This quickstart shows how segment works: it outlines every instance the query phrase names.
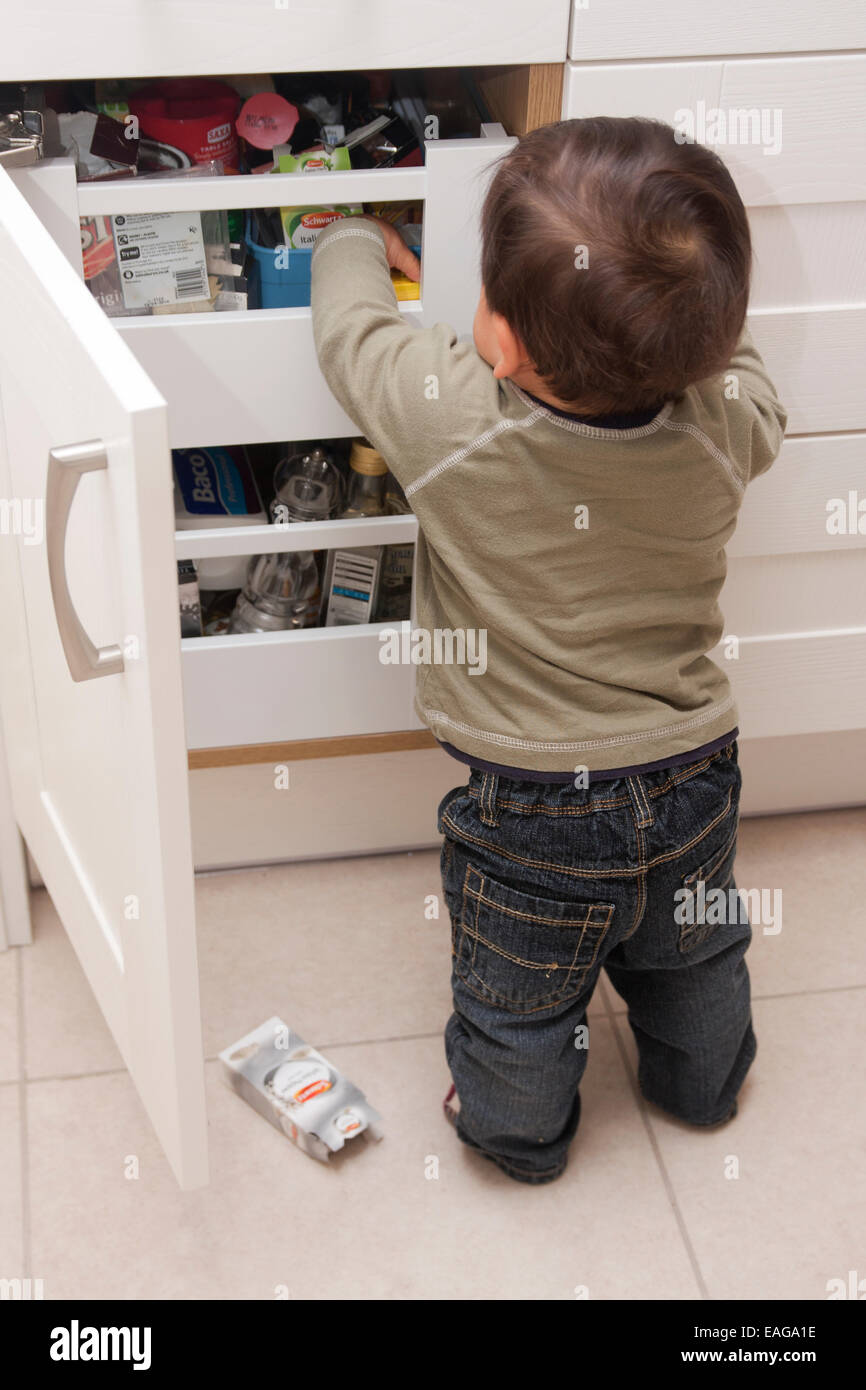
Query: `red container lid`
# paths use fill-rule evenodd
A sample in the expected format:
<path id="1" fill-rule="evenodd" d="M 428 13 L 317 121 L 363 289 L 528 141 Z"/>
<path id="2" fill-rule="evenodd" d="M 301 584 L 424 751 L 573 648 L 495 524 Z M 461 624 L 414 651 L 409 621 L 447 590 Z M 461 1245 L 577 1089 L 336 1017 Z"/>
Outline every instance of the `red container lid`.
<path id="1" fill-rule="evenodd" d="M 281 96 L 273 92 L 262 92 L 254 95 L 245 102 L 236 121 L 237 133 L 257 149 L 271 150 L 277 145 L 287 142 L 299 120 L 299 113 L 296 107 Z"/>

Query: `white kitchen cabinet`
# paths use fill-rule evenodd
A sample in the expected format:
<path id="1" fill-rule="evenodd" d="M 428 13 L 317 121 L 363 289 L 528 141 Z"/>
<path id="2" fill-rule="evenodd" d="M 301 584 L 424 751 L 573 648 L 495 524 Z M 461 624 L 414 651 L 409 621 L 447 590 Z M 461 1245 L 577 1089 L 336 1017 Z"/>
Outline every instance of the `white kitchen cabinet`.
<path id="1" fill-rule="evenodd" d="M 4 16 L 0 81 L 248 73 L 562 62 L 565 57 L 570 13 L 569 0 L 538 0 L 530 7 L 521 0 L 478 0 L 459 5 L 450 0 L 378 0 L 372 5 L 353 0 L 140 0 L 30 0 Z"/>
<path id="2" fill-rule="evenodd" d="M 195 1186 L 206 1177 L 206 1139 L 189 822 L 177 625 L 171 483 L 165 403 L 6 173 L 0 170 L 0 283 L 3 287 L 4 331 L 0 340 L 0 395 L 3 423 L 0 494 L 21 504 L 24 527 L 0 546 L 4 601 L 0 607 L 3 721 L 15 815 L 180 1183 Z"/>
<path id="3" fill-rule="evenodd" d="M 24 533 L 4 538 L 0 695 L 14 814 L 180 1183 L 190 1188 L 206 1181 L 206 1143 L 186 749 L 392 735 L 421 730 L 411 708 L 413 669 L 380 663 L 377 626 L 179 641 L 175 558 L 310 546 L 306 526 L 174 534 L 170 448 L 182 444 L 354 435 L 358 429 L 338 408 L 317 369 L 308 308 L 214 315 L 215 335 L 194 315 L 128 322 L 108 320 L 83 284 L 72 238 L 82 212 L 189 208 L 190 189 L 183 181 L 153 179 L 136 186 L 78 188 L 69 160 L 0 174 L 0 269 L 5 329 L 0 347 L 3 448 L 0 494 L 25 508 L 47 497 L 45 545 Z M 468 332 L 478 289 L 476 219 L 486 168 L 513 142 L 500 125 L 488 125 L 479 139 L 431 143 L 422 169 L 335 174 L 321 200 L 351 199 L 422 197 L 425 201 L 422 294 L 406 311 L 412 324 L 447 319 Z M 194 209 L 277 205 L 311 197 L 315 175 L 200 179 L 195 185 Z M 319 524 L 317 545 L 414 537 L 414 517 Z M 20 854 L 6 813 L 0 847 L 14 884 L 3 896 L 7 917 L 21 888 Z"/>
<path id="4" fill-rule="evenodd" d="M 728 554 L 728 576 L 721 598 L 727 635 L 740 639 L 728 661 L 724 642 L 715 655 L 730 676 L 740 713 L 740 753 L 744 776 L 744 809 L 764 812 L 804 809 L 866 801 L 866 522 L 835 534 L 828 527 L 828 503 L 866 499 L 866 401 L 862 381 L 866 342 L 866 289 L 863 248 L 866 231 L 866 56 L 846 51 L 769 56 L 763 50 L 853 46 L 856 7 L 839 0 L 817 14 L 811 7 L 745 6 L 734 20 L 726 9 L 723 23 L 679 0 L 667 0 L 652 12 L 627 0 L 618 11 L 629 20 L 613 32 L 611 7 L 575 8 L 571 53 L 563 89 L 563 116 L 644 116 L 682 125 L 684 111 L 707 121 L 713 109 L 756 113 L 766 124 L 757 143 L 722 142 L 715 147 L 729 168 L 749 213 L 756 261 L 748 321 L 789 416 L 785 443 L 773 468 L 748 488 Z M 761 57 L 713 57 L 754 51 Z"/>
<path id="5" fill-rule="evenodd" d="M 569 40 L 569 56 L 576 61 L 693 57 L 703 55 L 756 54 L 863 48 L 864 22 L 862 0 L 826 0 L 818 7 L 810 0 L 787 0 L 783 6 L 778 0 L 731 0 L 723 6 L 696 5 L 690 0 L 659 0 L 650 7 L 637 0 L 621 0 L 615 4 L 597 4 L 590 0 L 574 0 Z"/>

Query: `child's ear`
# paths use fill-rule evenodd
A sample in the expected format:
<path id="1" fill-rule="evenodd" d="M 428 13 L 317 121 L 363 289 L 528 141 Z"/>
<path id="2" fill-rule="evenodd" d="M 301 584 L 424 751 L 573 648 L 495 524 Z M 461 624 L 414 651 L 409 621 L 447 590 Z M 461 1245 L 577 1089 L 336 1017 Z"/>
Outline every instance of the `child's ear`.
<path id="1" fill-rule="evenodd" d="M 505 318 L 499 314 L 492 313 L 491 318 L 498 351 L 497 361 L 494 366 L 494 376 L 498 379 L 512 376 L 523 368 L 529 365 L 526 351 L 520 339 L 510 326 Z"/>

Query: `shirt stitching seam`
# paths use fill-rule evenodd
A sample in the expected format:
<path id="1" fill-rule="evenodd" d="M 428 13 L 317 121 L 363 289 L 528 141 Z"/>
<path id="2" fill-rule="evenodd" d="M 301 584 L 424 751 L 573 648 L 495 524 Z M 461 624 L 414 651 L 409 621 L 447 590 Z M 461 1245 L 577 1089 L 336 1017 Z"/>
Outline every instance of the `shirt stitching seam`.
<path id="1" fill-rule="evenodd" d="M 463 460 L 475 451 L 490 442 L 503 431 L 514 428 L 529 428 L 547 413 L 539 408 L 532 411 L 530 415 L 517 419 L 505 418 L 470 442 L 447 455 L 404 489 L 407 499 L 422 487 L 445 471 Z"/>
<path id="2" fill-rule="evenodd" d="M 313 253 L 320 251 L 319 249 L 343 237 L 348 236 L 362 237 L 374 241 L 384 252 L 384 244 L 382 238 L 376 233 L 362 228 L 346 227 L 340 227 L 326 238 L 318 239 Z"/>
<path id="3" fill-rule="evenodd" d="M 731 460 L 720 450 L 713 443 L 705 433 L 696 426 L 688 422 L 674 422 L 665 420 L 664 427 L 671 430 L 687 432 L 700 441 L 713 457 L 724 466 L 739 492 L 744 493 L 745 485 L 738 475 Z"/>
<path id="4" fill-rule="evenodd" d="M 563 419 L 544 407 L 537 407 L 530 397 L 509 378 L 507 383 L 523 403 L 534 408 L 545 418 L 558 427 L 585 437 L 616 442 L 622 440 L 642 438 L 654 433 L 664 425 L 673 408 L 673 401 L 667 401 L 656 417 L 644 426 L 622 429 L 597 427 Z"/>
<path id="5" fill-rule="evenodd" d="M 541 740 L 529 740 L 478 729 L 462 721 L 455 720 L 442 711 L 432 710 L 422 707 L 422 714 L 428 721 L 455 729 L 467 736 L 503 747 L 521 748 L 537 752 L 578 752 L 624 745 L 637 744 L 648 739 L 664 737 L 702 726 L 729 710 L 734 705 L 734 698 L 732 693 L 723 701 L 716 703 L 707 710 L 689 719 L 658 728 L 625 735 L 614 735 L 597 739 L 571 742 L 557 742 Z"/>

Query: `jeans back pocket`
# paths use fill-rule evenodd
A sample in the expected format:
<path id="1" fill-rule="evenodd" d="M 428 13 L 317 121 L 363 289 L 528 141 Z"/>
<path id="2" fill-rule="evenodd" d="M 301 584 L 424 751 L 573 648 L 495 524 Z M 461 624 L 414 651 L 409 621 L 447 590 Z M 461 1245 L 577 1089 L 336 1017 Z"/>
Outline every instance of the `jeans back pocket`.
<path id="1" fill-rule="evenodd" d="M 687 954 L 706 942 L 718 927 L 727 923 L 729 891 L 733 883 L 733 870 L 737 844 L 737 824 L 722 845 L 711 854 L 700 867 L 683 877 L 677 917 L 680 924 L 679 948 L 682 953 Z"/>
<path id="2" fill-rule="evenodd" d="M 529 1013 L 555 1006 L 580 994 L 587 976 L 599 960 L 600 948 L 613 920 L 614 904 L 593 902 L 578 903 L 548 899 L 503 884 L 466 863 L 459 914 L 453 921 L 454 973 L 476 997 L 514 1013 Z"/>

